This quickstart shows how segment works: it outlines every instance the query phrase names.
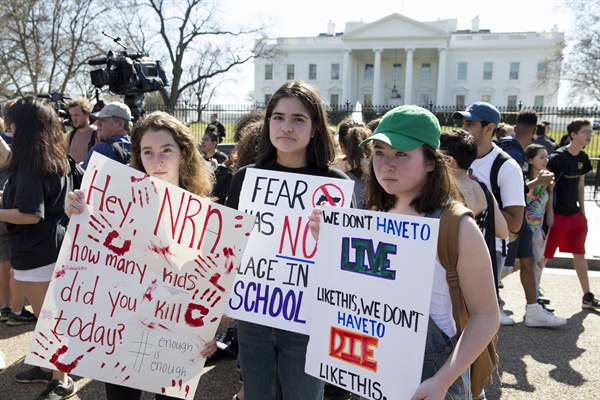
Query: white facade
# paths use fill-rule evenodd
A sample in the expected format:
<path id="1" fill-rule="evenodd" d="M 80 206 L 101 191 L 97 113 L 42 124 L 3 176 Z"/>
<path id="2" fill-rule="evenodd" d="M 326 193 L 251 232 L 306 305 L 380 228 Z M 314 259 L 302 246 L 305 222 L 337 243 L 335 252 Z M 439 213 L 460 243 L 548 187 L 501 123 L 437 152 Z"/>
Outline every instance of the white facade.
<path id="1" fill-rule="evenodd" d="M 255 74 L 254 95 L 256 101 L 266 101 L 284 82 L 295 79 L 305 80 L 318 87 L 323 99 L 333 105 L 354 104 L 358 101 L 366 105 L 390 105 L 413 104 L 463 107 L 476 101 L 486 101 L 500 107 L 515 106 L 520 102 L 525 106 L 557 106 L 559 87 L 537 86 L 538 69 L 544 68 L 544 61 L 564 35 L 554 30 L 549 33 L 493 33 L 480 29 L 478 16 L 472 22 L 472 30 L 456 31 L 457 20 L 442 20 L 434 22 L 418 22 L 398 14 L 393 14 L 372 23 L 356 22 L 346 23 L 345 32 L 336 34 L 332 23 L 327 33 L 317 37 L 275 38 L 280 56 L 273 60 L 259 58 L 255 60 Z"/>

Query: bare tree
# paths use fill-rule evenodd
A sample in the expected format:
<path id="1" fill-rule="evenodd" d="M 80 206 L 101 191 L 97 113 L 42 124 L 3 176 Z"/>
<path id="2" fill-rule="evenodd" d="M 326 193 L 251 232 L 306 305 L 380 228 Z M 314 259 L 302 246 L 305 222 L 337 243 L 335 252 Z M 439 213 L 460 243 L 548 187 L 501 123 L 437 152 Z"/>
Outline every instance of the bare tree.
<path id="1" fill-rule="evenodd" d="M 93 53 L 95 48 L 91 35 L 95 19 L 109 8 L 106 3 L 95 0 L 4 0 L 1 10 L 1 17 L 4 22 L 1 32 L 0 43 L 0 63 L 5 73 L 5 91 L 15 94 L 22 95 L 29 93 L 36 94 L 47 92 L 64 92 L 73 87 L 78 75 L 83 75 L 85 62 Z"/>
<path id="2" fill-rule="evenodd" d="M 183 93 L 188 100 L 194 99 L 199 102 L 206 102 L 214 93 L 216 86 L 212 81 L 217 77 L 221 77 L 235 67 L 258 57 L 270 57 L 275 55 L 275 47 L 266 40 L 255 40 L 263 37 L 266 27 L 262 22 L 250 27 L 226 28 L 219 17 L 219 3 L 214 1 L 200 0 L 131 0 L 127 13 L 145 17 L 137 26 L 142 26 L 146 37 L 135 39 L 136 33 L 129 30 L 127 35 L 138 51 L 143 50 L 147 53 L 165 54 L 163 61 L 167 69 L 171 69 L 169 86 L 160 92 L 166 106 L 174 106 Z M 145 38 L 157 38 L 154 42 Z"/>
<path id="3" fill-rule="evenodd" d="M 567 38 L 567 42 L 562 44 L 562 48 L 557 49 L 550 61 L 555 63 L 561 62 L 562 73 L 561 78 L 570 84 L 571 98 L 584 101 L 591 99 L 600 102 L 600 65 L 600 0 L 566 0 L 566 6 L 572 12 L 577 28 L 573 30 L 571 37 Z M 564 48 L 566 51 L 558 51 Z"/>

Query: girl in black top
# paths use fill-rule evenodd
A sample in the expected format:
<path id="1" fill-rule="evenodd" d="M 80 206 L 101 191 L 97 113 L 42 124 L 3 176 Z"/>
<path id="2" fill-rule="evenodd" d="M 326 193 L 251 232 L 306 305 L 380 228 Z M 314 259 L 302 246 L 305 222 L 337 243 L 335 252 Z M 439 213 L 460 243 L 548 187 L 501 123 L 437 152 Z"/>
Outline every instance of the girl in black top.
<path id="1" fill-rule="evenodd" d="M 7 222 L 11 260 L 15 277 L 38 318 L 66 230 L 65 207 L 67 192 L 72 189 L 72 183 L 68 177 L 67 148 L 58 117 L 50 105 L 31 96 L 27 96 L 16 101 L 9 109 L 9 117 L 13 124 L 12 154 L 9 164 L 10 177 L 6 184 L 3 196 L 3 205 L 4 209 L 0 210 L 0 220 Z M 75 394 L 75 388 L 71 379 L 61 371 L 41 372 L 38 366 L 33 369 L 17 375 L 17 380 L 24 382 L 32 382 L 22 374 L 44 374 L 44 379 L 50 380 L 49 386 L 40 398 L 45 398 L 51 393 L 69 395 Z"/>
<path id="2" fill-rule="evenodd" d="M 335 156 L 334 142 L 328 128 L 327 117 L 320 98 L 313 87 L 301 81 L 293 81 L 285 84 L 274 93 L 268 103 L 256 159 L 256 163 L 239 169 L 233 177 L 226 205 L 237 209 L 239 204 L 239 196 L 247 169 L 253 168 L 292 173 L 349 179 L 344 173 L 329 167 Z M 238 321 L 238 336 L 245 393 L 245 397 L 249 399 L 272 400 L 285 398 L 287 400 L 319 400 L 323 398 L 323 381 L 308 375 L 304 371 L 305 358 L 308 336 L 244 321 Z"/>

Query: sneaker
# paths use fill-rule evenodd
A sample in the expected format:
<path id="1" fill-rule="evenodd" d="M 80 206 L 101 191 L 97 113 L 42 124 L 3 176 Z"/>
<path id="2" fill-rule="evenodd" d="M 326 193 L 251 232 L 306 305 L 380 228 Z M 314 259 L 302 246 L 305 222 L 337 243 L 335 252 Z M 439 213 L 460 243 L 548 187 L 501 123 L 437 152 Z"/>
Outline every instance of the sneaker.
<path id="1" fill-rule="evenodd" d="M 43 371 L 40 367 L 36 366 L 28 370 L 18 373 L 14 376 L 15 380 L 20 383 L 44 383 L 49 384 L 52 380 L 52 371 Z"/>
<path id="2" fill-rule="evenodd" d="M 542 303 L 547 305 L 551 303 L 550 299 L 539 289 L 537 295 L 538 299 L 538 303 L 542 304 Z"/>
<path id="3" fill-rule="evenodd" d="M 236 338 L 237 332 L 237 328 L 230 328 L 226 330 L 228 331 L 222 333 L 217 336 L 217 351 L 207 358 L 207 362 L 208 361 L 219 359 L 228 355 L 235 357 L 237 357 L 238 347 Z"/>
<path id="4" fill-rule="evenodd" d="M 561 326 L 566 324 L 567 320 L 564 318 L 558 317 L 549 312 L 537 304 L 536 307 L 528 308 L 526 309 L 525 320 L 525 325 L 528 327 L 532 327 L 549 328 Z"/>
<path id="5" fill-rule="evenodd" d="M 537 301 L 540 305 L 541 304 L 549 305 L 551 303 L 550 299 L 542 295 L 539 295 Z"/>
<path id="6" fill-rule="evenodd" d="M 593 293 L 589 292 L 587 294 L 583 296 L 582 304 L 582 308 L 592 309 L 596 311 L 600 311 L 600 302 L 594 297 Z"/>
<path id="7" fill-rule="evenodd" d="M 24 307 L 20 315 L 17 315 L 12 312 L 9 315 L 6 324 L 10 326 L 16 326 L 23 325 L 29 323 L 34 323 L 38 321 L 34 314 L 28 311 Z"/>
<path id="8" fill-rule="evenodd" d="M 550 303 L 545 303 L 541 301 L 538 298 L 538 303 L 542 308 L 551 313 L 554 313 L 555 309 L 550 307 L 548 304 Z"/>
<path id="9" fill-rule="evenodd" d="M 5 321 L 7 321 L 9 315 L 12 311 L 10 307 L 4 307 L 0 309 L 0 322 Z"/>
<path id="10" fill-rule="evenodd" d="M 331 384 L 326 384 L 324 391 L 324 400 L 351 400 L 351 393 L 346 390 Z"/>
<path id="11" fill-rule="evenodd" d="M 52 380 L 48 385 L 45 391 L 36 398 L 36 400 L 58 400 L 67 399 L 73 396 L 77 391 L 72 379 L 68 376 L 68 383 L 64 384 L 59 380 Z"/>
<path id="12" fill-rule="evenodd" d="M 515 324 L 515 320 L 510 317 L 501 309 L 499 310 L 500 318 L 500 324 L 504 326 L 510 326 Z"/>

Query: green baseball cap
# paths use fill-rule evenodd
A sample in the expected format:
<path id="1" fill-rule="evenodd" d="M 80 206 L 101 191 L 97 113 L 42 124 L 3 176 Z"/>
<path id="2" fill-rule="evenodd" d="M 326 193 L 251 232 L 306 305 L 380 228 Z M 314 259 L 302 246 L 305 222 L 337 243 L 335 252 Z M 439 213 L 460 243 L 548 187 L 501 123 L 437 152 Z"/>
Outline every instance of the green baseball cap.
<path id="1" fill-rule="evenodd" d="M 393 109 L 386 113 L 381 120 L 373 135 L 359 144 L 361 147 L 370 141 L 375 140 L 379 140 L 400 151 L 411 151 L 425 144 L 439 150 L 441 129 L 438 120 L 433 113 L 424 108 L 412 105 L 405 105 Z"/>

